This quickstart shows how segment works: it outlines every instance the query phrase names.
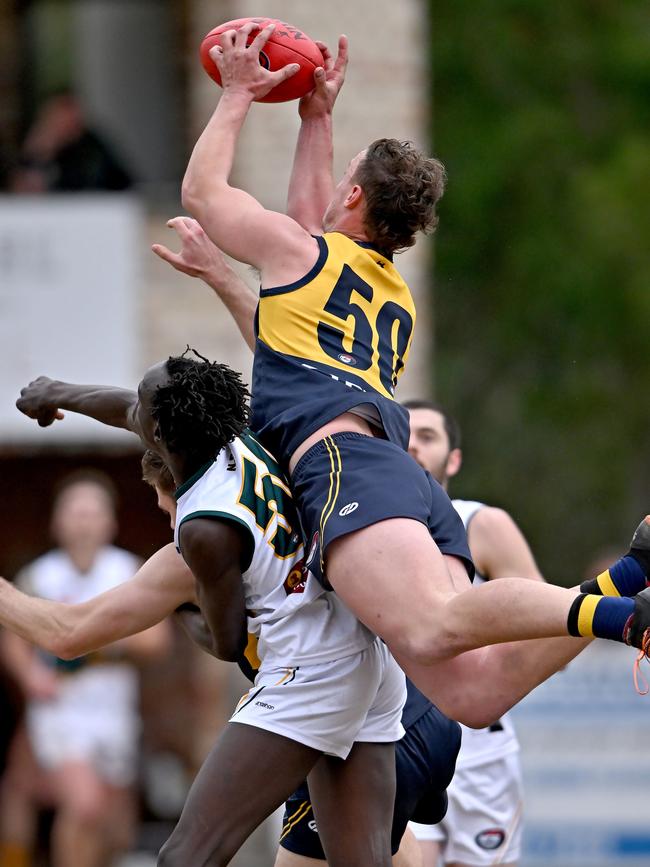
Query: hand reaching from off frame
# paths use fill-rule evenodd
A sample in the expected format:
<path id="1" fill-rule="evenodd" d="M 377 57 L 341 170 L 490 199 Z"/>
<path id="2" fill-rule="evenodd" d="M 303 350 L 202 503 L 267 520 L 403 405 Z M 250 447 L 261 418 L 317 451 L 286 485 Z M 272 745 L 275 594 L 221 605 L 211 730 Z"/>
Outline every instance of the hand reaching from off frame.
<path id="1" fill-rule="evenodd" d="M 231 279 L 234 273 L 220 250 L 208 237 L 198 222 L 190 217 L 179 216 L 168 220 L 167 226 L 175 230 L 181 242 L 181 249 L 177 254 L 162 244 L 152 244 L 152 251 L 160 258 L 179 271 L 193 277 L 198 277 L 213 286 L 224 283 Z"/>
<path id="2" fill-rule="evenodd" d="M 59 409 L 57 403 L 53 401 L 52 392 L 53 380 L 45 376 L 41 376 L 31 382 L 21 390 L 20 396 L 16 402 L 16 407 L 24 414 L 38 422 L 39 426 L 44 427 L 51 425 L 54 421 L 64 419 L 64 414 Z"/>

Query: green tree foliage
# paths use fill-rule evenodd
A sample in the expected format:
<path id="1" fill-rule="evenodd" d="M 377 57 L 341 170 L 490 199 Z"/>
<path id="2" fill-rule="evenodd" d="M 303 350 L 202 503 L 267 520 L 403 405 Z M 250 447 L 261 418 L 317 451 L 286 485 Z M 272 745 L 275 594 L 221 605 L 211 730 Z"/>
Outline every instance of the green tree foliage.
<path id="1" fill-rule="evenodd" d="M 567 3 L 530 0 L 437 0 L 433 8 L 434 149 L 447 165 L 449 181 L 436 242 L 435 281 L 437 396 L 456 412 L 464 430 L 466 466 L 452 490 L 508 507 L 524 528 L 549 579 L 570 583 L 604 545 L 624 546 L 638 519 L 650 509 L 649 407 L 650 265 L 650 5 L 644 0 L 578 0 Z"/>

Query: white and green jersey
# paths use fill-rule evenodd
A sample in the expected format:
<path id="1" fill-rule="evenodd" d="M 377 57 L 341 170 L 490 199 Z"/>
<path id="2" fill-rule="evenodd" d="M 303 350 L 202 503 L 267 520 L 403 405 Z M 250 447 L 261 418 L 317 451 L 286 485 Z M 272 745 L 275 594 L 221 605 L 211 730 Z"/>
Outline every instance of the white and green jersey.
<path id="1" fill-rule="evenodd" d="M 304 550 L 298 517 L 289 488 L 278 464 L 250 433 L 244 433 L 226 446 L 214 460 L 203 467 L 176 491 L 177 507 L 175 544 L 182 555 L 182 527 L 188 520 L 207 517 L 234 523 L 240 527 L 248 543 L 242 568 L 249 632 L 258 639 L 257 654 L 264 667 L 271 665 L 289 666 L 338 659 L 358 652 L 374 642 L 374 635 L 361 624 L 334 593 L 326 591 L 304 567 Z"/>

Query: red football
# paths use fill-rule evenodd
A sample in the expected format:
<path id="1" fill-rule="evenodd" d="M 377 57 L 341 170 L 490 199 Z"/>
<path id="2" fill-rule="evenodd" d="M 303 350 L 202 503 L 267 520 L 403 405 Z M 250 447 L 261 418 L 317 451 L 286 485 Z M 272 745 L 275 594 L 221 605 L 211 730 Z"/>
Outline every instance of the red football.
<path id="1" fill-rule="evenodd" d="M 315 42 L 302 32 L 293 26 L 275 19 L 261 18 L 242 18 L 227 22 L 211 30 L 204 38 L 200 47 L 200 56 L 202 64 L 209 76 L 221 86 L 221 79 L 219 71 L 209 54 L 210 49 L 219 43 L 219 36 L 225 31 L 232 29 L 236 30 L 250 22 L 257 24 L 261 30 L 271 23 L 275 23 L 275 29 L 260 55 L 260 61 L 266 68 L 275 71 L 291 63 L 297 63 L 301 66 L 297 73 L 274 88 L 265 96 L 257 101 L 271 103 L 287 101 L 300 98 L 314 88 L 313 72 L 316 68 L 323 65 L 323 56 Z M 247 40 L 249 45 L 258 32 L 254 30 Z"/>

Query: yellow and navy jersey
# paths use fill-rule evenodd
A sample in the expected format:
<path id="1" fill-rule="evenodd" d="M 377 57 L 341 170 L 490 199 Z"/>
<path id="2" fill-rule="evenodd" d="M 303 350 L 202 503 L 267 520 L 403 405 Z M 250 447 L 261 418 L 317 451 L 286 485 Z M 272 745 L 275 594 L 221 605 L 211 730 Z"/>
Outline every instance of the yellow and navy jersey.
<path id="1" fill-rule="evenodd" d="M 415 321 L 415 307 L 410 290 L 390 259 L 366 243 L 357 242 L 338 232 L 316 237 L 321 252 L 316 263 L 302 279 L 285 286 L 261 289 L 256 321 L 256 348 L 253 372 L 252 428 L 284 466 L 297 446 L 322 425 L 351 408 L 371 404 L 388 438 L 405 448 L 408 444 L 408 413 L 394 401 L 394 390 L 408 358 Z"/>
<path id="2" fill-rule="evenodd" d="M 297 664 L 338 659 L 363 649 L 375 639 L 334 595 L 326 591 L 304 565 L 304 551 L 300 525 L 290 490 L 277 462 L 249 432 L 244 432 L 225 447 L 176 491 L 177 510 L 175 536 L 176 547 L 183 555 L 183 527 L 194 518 L 212 518 L 237 525 L 246 543 L 242 575 L 249 633 L 257 639 L 255 666 L 263 664 Z"/>

